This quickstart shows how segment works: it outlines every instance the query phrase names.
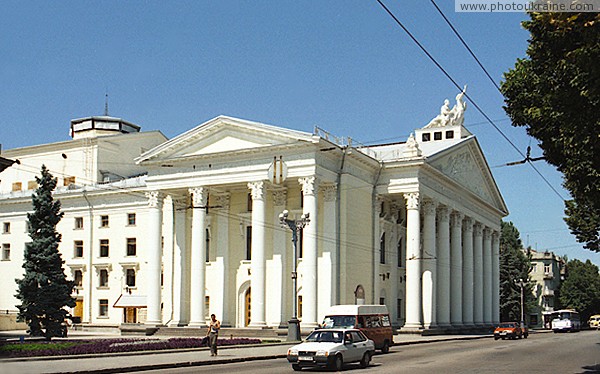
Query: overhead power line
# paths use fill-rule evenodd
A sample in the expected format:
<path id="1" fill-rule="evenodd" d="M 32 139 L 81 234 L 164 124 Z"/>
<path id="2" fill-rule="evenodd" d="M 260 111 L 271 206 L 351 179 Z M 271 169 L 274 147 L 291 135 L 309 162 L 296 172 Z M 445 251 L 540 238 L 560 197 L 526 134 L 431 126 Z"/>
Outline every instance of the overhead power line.
<path id="1" fill-rule="evenodd" d="M 456 81 L 418 40 L 381 0 L 376 0 L 386 12 L 402 29 L 411 39 L 433 63 L 450 81 L 459 91 L 464 90 Z M 524 159 L 526 156 L 502 131 L 469 95 L 465 93 L 465 97 L 469 100 L 476 109 L 501 135 Z M 562 196 L 530 161 L 527 162 L 533 169 L 560 199 L 564 202 L 565 200 Z"/>

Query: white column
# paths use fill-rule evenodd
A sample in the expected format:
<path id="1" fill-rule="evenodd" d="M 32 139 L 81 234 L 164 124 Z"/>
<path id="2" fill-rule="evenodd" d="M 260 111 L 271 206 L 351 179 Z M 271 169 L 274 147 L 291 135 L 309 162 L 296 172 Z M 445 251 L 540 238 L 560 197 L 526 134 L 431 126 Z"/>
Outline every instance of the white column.
<path id="1" fill-rule="evenodd" d="M 176 327 L 187 323 L 189 317 L 189 313 L 185 306 L 188 302 L 187 297 L 188 278 L 189 272 L 187 268 L 188 262 L 186 247 L 186 211 L 182 210 L 174 209 L 173 246 L 173 318 L 169 323 L 169 327 Z M 174 205 L 185 206 L 187 203 L 187 197 L 184 201 L 174 200 Z"/>
<path id="2" fill-rule="evenodd" d="M 474 291 L 474 266 L 473 231 L 474 222 L 471 218 L 467 217 L 463 220 L 463 235 L 462 239 L 463 245 L 463 261 L 462 274 L 463 282 L 462 286 L 463 302 L 463 324 L 467 326 L 472 326 L 474 323 Z"/>
<path id="3" fill-rule="evenodd" d="M 407 239 L 406 248 L 407 252 L 406 265 L 406 320 L 403 329 L 420 329 L 423 327 L 421 310 L 422 305 L 421 294 L 421 276 L 422 260 L 420 248 L 420 225 L 419 196 L 419 192 L 414 192 L 405 194 L 407 213 Z"/>
<path id="4" fill-rule="evenodd" d="M 492 298 L 493 292 L 492 275 L 492 254 L 491 231 L 487 226 L 483 232 L 483 293 L 484 297 L 483 302 L 483 321 L 485 325 L 491 325 L 493 320 L 492 313 Z"/>
<path id="5" fill-rule="evenodd" d="M 318 236 L 318 204 L 317 200 L 318 186 L 318 182 L 314 176 L 310 177 L 299 178 L 299 182 L 302 186 L 304 199 L 303 214 L 309 213 L 310 222 L 303 230 L 303 263 L 304 271 L 302 283 L 303 287 L 303 304 L 302 327 L 307 328 L 312 328 L 317 326 L 317 296 L 317 263 L 318 249 L 317 244 Z"/>
<path id="6" fill-rule="evenodd" d="M 337 273 L 337 262 L 338 262 L 336 250 L 337 230 L 336 200 L 337 198 L 337 188 L 335 184 L 328 184 L 321 187 L 323 194 L 323 243 L 322 241 L 323 262 L 327 268 L 321 271 L 320 274 L 328 274 L 327 279 L 319 279 L 319 316 L 324 315 L 329 307 L 334 304 L 338 294 L 337 283 L 338 274 Z M 329 257 L 329 264 L 326 262 Z"/>
<path id="7" fill-rule="evenodd" d="M 483 254 L 483 228 L 480 223 L 476 223 L 473 228 L 473 241 L 474 263 L 474 281 L 473 279 L 474 287 L 474 323 L 477 325 L 483 325 L 483 303 L 484 293 Z"/>
<path id="8" fill-rule="evenodd" d="M 230 204 L 229 202 L 230 194 L 220 194 L 214 196 L 215 200 L 214 202 L 216 213 L 216 240 L 211 240 L 211 246 L 216 248 L 216 263 L 222 262 L 222 289 L 217 291 L 221 295 L 215 294 L 211 298 L 211 304 L 213 297 L 218 300 L 220 305 L 216 308 L 216 312 L 220 312 L 220 319 L 223 326 L 231 326 L 235 325 L 235 316 L 230 316 L 230 306 L 235 305 L 235 298 L 230 291 L 229 234 L 229 212 Z"/>
<path id="9" fill-rule="evenodd" d="M 189 327 L 197 327 L 206 326 L 205 309 L 206 256 L 206 221 L 207 189 L 203 187 L 189 188 L 192 199 L 192 217 L 191 240 L 191 255 L 190 262 L 191 266 L 190 277 L 190 318 Z"/>
<path id="10" fill-rule="evenodd" d="M 291 252 L 291 247 L 286 239 L 287 229 L 281 228 L 277 228 L 273 230 L 273 262 L 275 266 L 279 266 L 280 271 L 272 276 L 280 282 L 276 281 L 268 291 L 272 291 L 268 297 L 277 306 L 279 311 L 278 316 L 280 327 L 285 327 L 288 321 L 291 317 L 291 301 L 289 295 L 292 294 L 290 285 L 291 263 L 288 259 L 292 257 Z M 273 191 L 273 203 L 274 207 L 272 221 L 277 225 L 279 221 L 279 215 L 285 210 L 287 198 L 287 191 L 284 189 L 278 189 Z"/>
<path id="11" fill-rule="evenodd" d="M 449 209 L 445 206 L 439 206 L 438 211 L 437 236 L 437 314 L 437 322 L 440 327 L 450 327 L 450 285 L 451 279 L 450 240 Z"/>
<path id="12" fill-rule="evenodd" d="M 423 221 L 423 265 L 422 284 L 423 314 L 424 328 L 431 328 L 436 326 L 436 297 L 437 293 L 436 286 L 436 269 L 437 265 L 436 242 L 436 203 L 429 199 L 423 201 L 423 210 L 424 214 Z"/>
<path id="13" fill-rule="evenodd" d="M 453 327 L 463 327 L 462 312 L 462 270 L 463 266 L 462 259 L 462 221 L 463 217 L 461 213 L 453 211 L 450 217 L 451 219 L 451 274 L 450 300 L 451 306 L 451 323 Z"/>
<path id="14" fill-rule="evenodd" d="M 251 307 L 252 312 L 250 326 L 253 327 L 259 327 L 266 326 L 265 313 L 265 292 L 265 280 L 266 276 L 265 271 L 265 222 L 266 218 L 265 199 L 265 187 L 263 181 L 249 182 L 247 187 L 251 189 L 252 203 L 252 228 L 251 251 L 251 290 L 252 294 Z"/>
<path id="15" fill-rule="evenodd" d="M 392 227 L 390 242 L 390 276 L 391 282 L 389 299 L 388 303 L 392 326 L 397 326 L 398 314 L 397 312 L 398 308 L 398 297 L 399 283 L 398 264 L 400 260 L 398 257 L 399 229 L 397 223 L 397 218 L 400 213 L 396 204 L 392 204 L 392 219 L 394 223 Z"/>
<path id="16" fill-rule="evenodd" d="M 161 297 L 161 268 L 162 250 L 161 246 L 162 242 L 162 197 L 160 191 L 151 191 L 146 193 L 148 200 L 149 213 L 148 214 L 148 232 L 149 238 L 147 246 L 147 269 L 148 273 L 147 280 L 147 314 L 146 325 L 154 326 L 162 324 Z"/>
<path id="17" fill-rule="evenodd" d="M 380 268 L 381 244 L 382 232 L 380 215 L 381 215 L 382 198 L 378 195 L 375 201 L 375 205 L 373 211 L 374 218 L 373 221 L 374 226 L 373 229 L 375 234 L 373 237 L 373 257 L 374 255 L 372 280 L 373 284 L 373 304 L 379 304 L 380 294 Z"/>
<path id="18" fill-rule="evenodd" d="M 500 270 L 499 269 L 499 236 L 500 236 L 498 231 L 494 231 L 492 235 L 492 321 L 495 326 L 500 322 L 500 313 L 499 300 L 500 296 L 499 277 Z"/>

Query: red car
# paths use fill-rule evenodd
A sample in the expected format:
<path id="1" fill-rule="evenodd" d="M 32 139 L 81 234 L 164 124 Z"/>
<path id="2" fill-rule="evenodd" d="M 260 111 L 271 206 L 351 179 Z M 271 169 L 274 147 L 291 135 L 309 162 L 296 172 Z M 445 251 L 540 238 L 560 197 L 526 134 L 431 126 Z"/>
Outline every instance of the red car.
<path id="1" fill-rule="evenodd" d="M 494 332 L 494 340 L 509 338 L 507 339 L 528 338 L 528 330 L 526 326 L 517 322 L 504 322 L 497 326 Z"/>

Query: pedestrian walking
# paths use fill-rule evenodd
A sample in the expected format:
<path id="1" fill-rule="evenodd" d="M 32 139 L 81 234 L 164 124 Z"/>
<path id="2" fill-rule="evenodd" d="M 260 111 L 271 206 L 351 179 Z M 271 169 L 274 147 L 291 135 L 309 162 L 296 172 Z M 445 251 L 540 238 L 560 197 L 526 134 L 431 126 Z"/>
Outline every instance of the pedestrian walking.
<path id="1" fill-rule="evenodd" d="M 217 341 L 219 330 L 221 326 L 220 321 L 217 320 L 215 314 L 211 314 L 211 318 L 207 332 L 207 336 L 209 340 L 209 344 L 212 357 L 217 355 Z"/>

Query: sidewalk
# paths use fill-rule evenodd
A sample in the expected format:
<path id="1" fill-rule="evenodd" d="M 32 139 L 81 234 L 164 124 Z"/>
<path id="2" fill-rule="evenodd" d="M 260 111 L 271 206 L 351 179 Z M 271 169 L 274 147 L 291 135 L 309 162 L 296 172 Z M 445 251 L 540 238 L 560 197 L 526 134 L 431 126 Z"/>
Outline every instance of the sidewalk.
<path id="1" fill-rule="evenodd" d="M 118 373 L 152 369 L 159 369 L 208 365 L 222 363 L 240 362 L 254 360 L 265 360 L 286 357 L 287 349 L 295 343 L 286 342 L 246 346 L 219 347 L 219 356 L 211 357 L 208 348 L 197 348 L 181 350 L 161 351 L 132 352 L 71 357 L 20 358 L 10 359 L 0 359 L 0 372 L 8 374 L 71 373 Z M 457 340 L 491 338 L 491 335 L 448 335 L 426 336 L 401 334 L 394 337 L 395 345 L 405 345 Z M 91 333 L 86 333 L 96 338 L 107 338 L 122 337 L 117 335 Z M 84 332 L 78 332 L 69 336 L 73 338 L 83 338 Z M 0 332 L 0 338 L 6 337 L 7 332 Z M 10 332 L 14 337 L 19 332 Z"/>

